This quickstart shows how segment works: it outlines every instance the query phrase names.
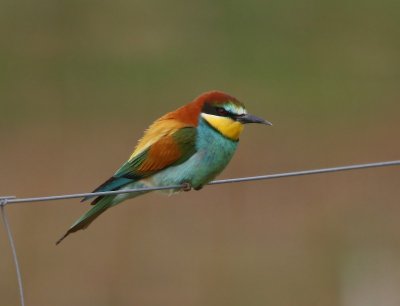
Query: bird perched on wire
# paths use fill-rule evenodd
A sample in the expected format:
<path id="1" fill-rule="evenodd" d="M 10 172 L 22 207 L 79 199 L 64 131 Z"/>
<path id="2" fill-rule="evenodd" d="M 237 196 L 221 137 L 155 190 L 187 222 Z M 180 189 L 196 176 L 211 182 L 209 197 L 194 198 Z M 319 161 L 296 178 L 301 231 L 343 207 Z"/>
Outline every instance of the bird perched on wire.
<path id="1" fill-rule="evenodd" d="M 146 131 L 128 160 L 117 170 L 113 176 L 93 191 L 96 192 L 121 190 L 160 186 L 182 185 L 186 187 L 176 191 L 193 189 L 198 190 L 213 179 L 227 166 L 238 146 L 239 138 L 245 124 L 253 123 L 273 125 L 268 121 L 247 113 L 245 106 L 234 97 L 220 91 L 211 91 L 201 95 L 191 102 L 172 112 L 166 114 L 154 122 Z M 98 196 L 92 202 L 93 207 L 76 221 L 69 229 L 56 243 L 57 245 L 70 234 L 87 227 L 103 212 L 127 199 L 141 195 L 150 191 L 141 191 L 141 192 L 112 195 Z M 86 197 L 82 201 L 92 198 Z"/>

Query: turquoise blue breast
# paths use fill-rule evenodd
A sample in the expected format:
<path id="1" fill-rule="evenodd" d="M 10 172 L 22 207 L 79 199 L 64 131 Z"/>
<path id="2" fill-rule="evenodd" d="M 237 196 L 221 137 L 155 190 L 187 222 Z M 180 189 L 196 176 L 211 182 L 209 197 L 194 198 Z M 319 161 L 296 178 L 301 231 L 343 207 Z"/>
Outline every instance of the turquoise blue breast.
<path id="1" fill-rule="evenodd" d="M 170 167 L 154 175 L 152 179 L 154 185 L 170 185 L 181 184 L 186 182 L 191 184 L 193 188 L 198 188 L 202 186 L 213 179 L 227 166 L 236 150 L 238 143 L 227 138 L 222 135 L 201 118 L 200 118 L 196 143 L 197 152 L 193 156 L 183 163 L 174 167 Z"/>

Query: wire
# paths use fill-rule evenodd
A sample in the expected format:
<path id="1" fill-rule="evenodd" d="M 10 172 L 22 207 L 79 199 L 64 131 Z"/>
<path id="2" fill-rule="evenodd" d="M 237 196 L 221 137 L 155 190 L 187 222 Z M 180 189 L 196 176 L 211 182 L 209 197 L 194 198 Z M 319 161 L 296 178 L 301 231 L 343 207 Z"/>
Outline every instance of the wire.
<path id="1" fill-rule="evenodd" d="M 208 183 L 211 185 L 245 182 L 263 180 L 283 178 L 290 177 L 310 175 L 320 174 L 324 173 L 341 172 L 353 170 L 358 170 L 363 169 L 384 167 L 395 166 L 400 166 L 400 160 L 393 161 L 381 162 L 372 163 L 351 165 L 317 169 L 291 172 L 274 174 L 257 176 L 251 177 L 240 178 L 219 180 Z"/>
<path id="2" fill-rule="evenodd" d="M 283 178 L 328 173 L 373 168 L 395 166 L 400 166 L 400 160 L 396 160 L 394 161 L 379 162 L 373 163 L 361 164 L 342 166 L 327 168 L 290 172 L 273 174 L 239 178 L 227 179 L 213 181 L 206 185 L 218 185 L 232 183 L 238 183 Z M 144 188 L 130 189 L 113 191 L 86 193 L 82 193 L 62 195 L 38 197 L 26 198 L 21 198 L 9 197 L 4 205 L 8 205 L 20 203 L 41 202 L 88 197 L 92 197 L 110 195 L 114 195 L 147 191 L 172 190 L 178 190 L 183 189 L 188 186 L 182 185 L 174 185 L 170 186 L 148 187 Z"/>
<path id="3" fill-rule="evenodd" d="M 16 271 L 17 279 L 18 283 L 20 300 L 21 306 L 25 306 L 24 292 L 22 278 L 20 267 L 15 246 L 14 241 L 11 230 L 5 210 L 5 207 L 4 207 L 8 200 L 8 198 L 3 198 L 1 199 L 0 200 L 0 209 L 4 226 L 7 233 L 8 238 L 11 249 L 15 267 Z"/>
<path id="4" fill-rule="evenodd" d="M 20 299 L 21 306 L 25 306 L 22 278 L 14 242 L 11 230 L 5 210 L 6 205 L 21 203 L 29 203 L 36 202 L 53 201 L 78 198 L 120 194 L 146 191 L 169 190 L 177 190 L 187 188 L 187 185 L 175 185 L 173 186 L 166 186 L 131 189 L 115 191 L 88 193 L 84 193 L 28 198 L 17 198 L 14 196 L 0 197 L 0 209 L 4 226 L 6 230 L 11 248 L 16 271 L 19 289 Z M 212 181 L 207 185 L 217 185 L 233 183 L 249 182 L 263 180 L 310 175 L 363 169 L 394 166 L 400 166 L 400 160 L 393 161 L 381 162 L 343 166 L 327 168 L 308 170 L 290 172 L 273 174 L 239 178 L 228 179 Z"/>

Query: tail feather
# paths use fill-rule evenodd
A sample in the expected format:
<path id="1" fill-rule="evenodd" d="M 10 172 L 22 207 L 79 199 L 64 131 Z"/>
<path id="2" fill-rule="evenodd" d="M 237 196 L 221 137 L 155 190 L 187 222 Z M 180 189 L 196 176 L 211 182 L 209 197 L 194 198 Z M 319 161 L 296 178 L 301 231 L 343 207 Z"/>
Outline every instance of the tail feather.
<path id="1" fill-rule="evenodd" d="M 93 192 L 97 192 L 110 191 L 116 190 L 128 184 L 133 182 L 133 180 L 128 178 L 120 177 L 115 177 L 113 176 L 106 181 L 94 190 Z M 100 199 L 104 197 L 105 196 L 100 196 L 95 199 L 94 200 L 91 204 L 94 205 L 99 202 Z M 87 196 L 82 199 L 81 202 L 83 202 L 95 197 L 96 196 Z"/>
<path id="2" fill-rule="evenodd" d="M 118 204 L 128 198 L 131 198 L 148 193 L 150 191 L 141 191 L 133 194 L 117 195 L 112 195 L 100 196 L 95 199 L 92 203 L 92 205 L 95 204 L 92 208 L 78 219 L 69 229 L 56 243 L 57 245 L 72 233 L 87 228 L 95 219 L 109 208 L 114 206 Z M 147 186 L 142 182 L 136 182 L 135 185 L 136 188 L 142 188 Z M 106 188 L 106 182 L 98 188 Z M 121 190 L 125 188 L 115 188 L 112 190 Z M 108 182 L 108 184 L 115 182 L 111 179 Z M 105 189 L 101 190 L 105 192 Z M 119 182 L 122 183 L 121 179 Z"/>
<path id="3" fill-rule="evenodd" d="M 108 196 L 106 197 L 102 197 L 103 201 L 99 201 L 97 205 L 94 206 L 74 223 L 69 229 L 56 243 L 56 245 L 57 245 L 69 235 L 77 231 L 85 229 L 99 216 L 104 212 L 110 207 L 111 207 L 114 196 Z"/>

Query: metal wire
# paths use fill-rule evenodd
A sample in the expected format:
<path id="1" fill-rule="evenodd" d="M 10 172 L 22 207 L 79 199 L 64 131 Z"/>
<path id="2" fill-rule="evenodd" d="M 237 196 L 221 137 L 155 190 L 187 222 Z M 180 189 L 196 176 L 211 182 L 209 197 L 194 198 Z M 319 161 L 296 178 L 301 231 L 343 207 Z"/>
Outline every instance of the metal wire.
<path id="1" fill-rule="evenodd" d="M 19 290 L 20 302 L 21 306 L 25 306 L 24 292 L 21 273 L 15 245 L 11 230 L 5 210 L 5 205 L 10 197 L 6 197 L 8 198 L 1 198 L 0 201 L 0 207 L 2 218 L 3 223 L 8 237 L 9 242 L 12 252 L 13 259 L 15 267 Z"/>
<path id="2" fill-rule="evenodd" d="M 228 179 L 212 181 L 207 185 L 216 185 L 232 183 L 238 183 L 274 179 L 319 174 L 363 169 L 394 166 L 400 166 L 400 160 L 393 161 L 379 162 L 374 163 L 360 164 L 335 167 L 300 171 L 281 173 L 248 177 Z M 182 189 L 188 186 L 184 185 L 175 185 L 171 186 L 167 186 L 151 187 L 132 189 L 102 192 L 88 193 L 82 193 L 41 197 L 23 198 L 9 198 L 4 205 L 8 205 L 20 203 L 41 202 L 88 197 L 92 197 L 108 195 L 113 195 L 146 191 L 171 190 L 175 189 L 176 190 Z"/>
<path id="3" fill-rule="evenodd" d="M 327 168 L 316 169 L 291 172 L 274 174 L 257 176 L 251 177 L 240 178 L 228 179 L 213 181 L 208 184 L 211 185 L 245 182 L 263 180 L 283 178 L 290 177 L 310 175 L 320 174 L 325 173 L 340 172 L 363 169 L 384 167 L 395 166 L 400 166 L 400 160 L 394 160 L 396 161 L 391 161 L 371 163 L 342 166 Z"/>
<path id="4" fill-rule="evenodd" d="M 170 190 L 174 189 L 177 190 L 188 187 L 184 185 L 176 185 L 172 186 L 166 186 L 131 189 L 115 191 L 88 193 L 84 193 L 28 198 L 17 198 L 14 196 L 0 197 L 0 207 L 3 223 L 6 230 L 11 249 L 16 270 L 20 297 L 20 302 L 21 306 L 25 306 L 24 293 L 21 274 L 15 246 L 11 230 L 5 210 L 6 205 L 21 203 L 28 203 L 50 201 L 55 201 L 67 199 L 81 198 L 91 196 L 97 196 L 112 195 L 145 191 Z M 310 175 L 346 171 L 373 168 L 395 166 L 400 166 L 400 160 L 396 160 L 394 161 L 380 162 L 364 164 L 360 164 L 327 168 L 290 172 L 273 174 L 239 178 L 228 179 L 212 181 L 207 185 L 218 185 L 232 183 L 238 183 L 283 178 Z"/>

